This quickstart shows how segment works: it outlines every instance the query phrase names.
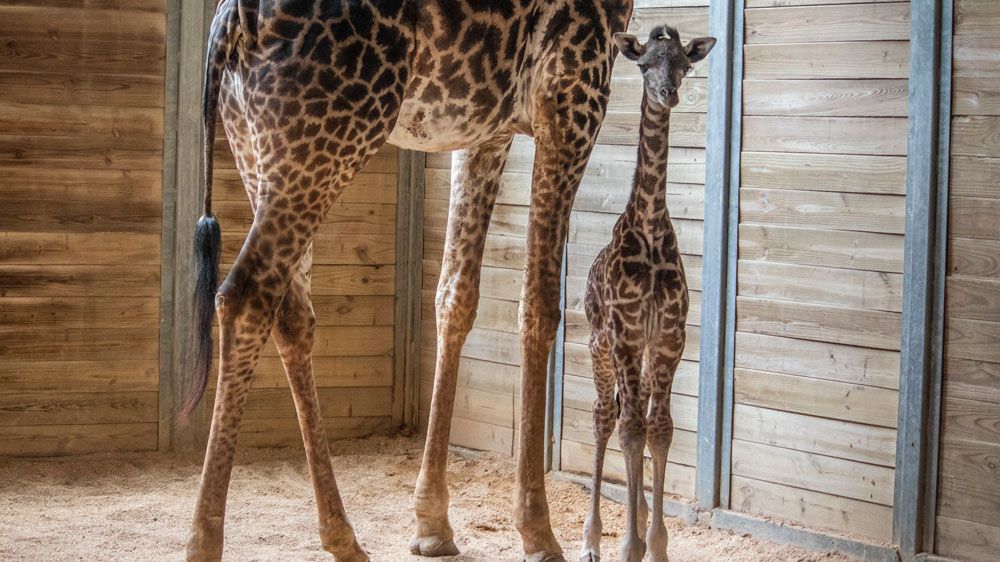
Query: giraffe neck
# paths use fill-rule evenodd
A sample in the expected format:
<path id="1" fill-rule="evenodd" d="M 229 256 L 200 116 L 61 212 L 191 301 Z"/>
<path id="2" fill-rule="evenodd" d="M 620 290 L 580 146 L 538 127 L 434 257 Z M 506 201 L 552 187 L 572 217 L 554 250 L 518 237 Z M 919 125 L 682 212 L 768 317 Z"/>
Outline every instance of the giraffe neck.
<path id="1" fill-rule="evenodd" d="M 637 164 L 631 193 L 626 209 L 627 214 L 632 217 L 633 223 L 652 238 L 669 226 L 669 222 L 666 204 L 667 165 L 668 165 L 670 109 L 650 102 L 644 92 L 641 108 Z"/>

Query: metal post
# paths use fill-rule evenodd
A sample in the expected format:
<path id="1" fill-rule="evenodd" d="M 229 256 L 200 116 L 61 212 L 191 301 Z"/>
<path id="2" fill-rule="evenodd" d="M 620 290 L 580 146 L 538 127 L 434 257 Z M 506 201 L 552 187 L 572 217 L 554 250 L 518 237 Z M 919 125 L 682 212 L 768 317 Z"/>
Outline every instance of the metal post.
<path id="1" fill-rule="evenodd" d="M 732 394 L 731 389 L 732 357 L 732 336 L 735 326 L 733 314 L 735 303 L 735 254 L 738 219 L 738 198 L 742 76 L 743 0 L 712 1 L 709 10 L 709 31 L 719 41 L 709 58 L 706 172 L 701 334 L 696 482 L 696 499 L 701 510 L 728 504 L 728 437 L 731 425 Z"/>
<path id="2" fill-rule="evenodd" d="M 909 103 L 905 240 L 904 245 L 904 281 L 898 423 L 893 521 L 893 535 L 903 559 L 908 561 L 927 549 L 932 536 L 924 534 L 933 526 L 933 493 L 936 477 L 936 433 L 940 404 L 941 334 L 943 310 L 943 262 L 946 242 L 944 226 L 938 220 L 948 197 L 939 198 L 947 189 L 947 137 L 949 106 L 942 99 L 942 90 L 950 91 L 950 22 L 942 27 L 942 15 L 952 13 L 948 0 L 924 0 L 911 3 Z M 942 71 L 942 50 L 948 55 L 947 76 Z"/>

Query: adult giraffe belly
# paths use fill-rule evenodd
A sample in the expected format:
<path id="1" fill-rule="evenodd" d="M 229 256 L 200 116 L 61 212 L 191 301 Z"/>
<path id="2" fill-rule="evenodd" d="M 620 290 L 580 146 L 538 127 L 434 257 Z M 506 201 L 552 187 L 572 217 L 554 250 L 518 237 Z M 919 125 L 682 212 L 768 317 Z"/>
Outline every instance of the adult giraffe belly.
<path id="1" fill-rule="evenodd" d="M 404 100 L 396 124 L 391 133 L 388 142 L 401 148 L 431 152 L 451 151 L 474 146 L 510 128 L 509 118 L 495 120 L 491 122 L 470 118 L 468 113 L 476 111 L 474 107 L 459 108 L 455 102 L 441 100 L 437 103 L 429 103 L 413 98 Z"/>

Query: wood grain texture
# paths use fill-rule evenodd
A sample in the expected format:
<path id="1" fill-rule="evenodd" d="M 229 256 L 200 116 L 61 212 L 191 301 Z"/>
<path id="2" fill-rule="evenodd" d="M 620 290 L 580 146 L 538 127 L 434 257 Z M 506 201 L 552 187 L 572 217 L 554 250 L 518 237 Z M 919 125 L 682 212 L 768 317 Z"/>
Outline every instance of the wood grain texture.
<path id="1" fill-rule="evenodd" d="M 774 45 L 764 44 L 746 45 L 744 49 L 745 77 L 750 78 L 783 79 L 872 79 L 889 78 L 906 79 L 909 72 L 909 49 L 907 41 L 871 41 L 859 42 L 802 43 Z"/>
<path id="2" fill-rule="evenodd" d="M 739 295 L 737 299 L 737 330 L 754 333 L 890 350 L 898 350 L 900 346 L 901 313 L 786 301 L 780 301 Z"/>
<path id="3" fill-rule="evenodd" d="M 957 117 L 952 118 L 951 145 L 951 153 L 957 156 L 963 156 L 1000 157 L 1000 116 L 984 115 Z"/>
<path id="4" fill-rule="evenodd" d="M 973 445 L 977 443 L 992 444 L 1000 444 L 1000 410 L 995 403 L 974 399 L 967 399 L 948 396 L 943 400 L 942 409 L 942 417 L 943 421 L 942 436 L 945 443 L 944 449 L 948 449 L 950 443 L 957 442 Z"/>
<path id="5" fill-rule="evenodd" d="M 882 505 L 771 483 L 735 476 L 732 481 L 731 502 L 733 508 L 748 513 L 796 521 L 822 529 L 827 529 L 843 533 L 855 534 L 887 542 L 892 538 L 892 509 Z"/>
<path id="6" fill-rule="evenodd" d="M 737 403 L 734 412 L 734 439 L 809 453 L 868 463 L 893 468 L 896 442 L 895 432 L 891 429 L 773 410 Z"/>
<path id="7" fill-rule="evenodd" d="M 787 485 L 799 488 L 890 506 L 893 500 L 894 468 L 878 467 L 859 462 L 734 439 L 732 453 L 734 475 Z"/>
<path id="8" fill-rule="evenodd" d="M 745 43 L 803 43 L 845 41 L 908 40 L 910 30 L 909 3 L 872 3 L 870 4 L 792 7 L 772 7 L 765 9 L 748 8 L 745 12 Z"/>
<path id="9" fill-rule="evenodd" d="M 794 117 L 746 116 L 743 120 L 743 146 L 745 150 L 764 152 L 819 153 L 871 155 L 905 155 L 907 148 L 907 122 L 905 118 L 895 117 L 874 118 L 862 117 Z"/>
<path id="10" fill-rule="evenodd" d="M 744 187 L 863 193 L 905 194 L 905 158 L 890 156 L 779 153 L 745 151 L 741 155 L 741 183 Z"/>
<path id="11" fill-rule="evenodd" d="M 10 426 L 0 425 L 0 455 L 37 456 L 48 456 L 135 451 L 151 451 L 157 449 L 157 423 L 134 423 L 128 424 L 47 425 L 43 426 Z"/>
<path id="12" fill-rule="evenodd" d="M 874 80 L 744 80 L 743 85 L 743 115 L 748 116 L 766 116 L 881 117 L 905 117 L 907 113 L 907 101 L 908 89 L 906 80 Z"/>
<path id="13" fill-rule="evenodd" d="M 735 402 L 772 409 L 890 428 L 896 428 L 898 393 L 893 390 L 804 377 L 737 368 L 735 372 Z"/>
<path id="14" fill-rule="evenodd" d="M 953 115 L 965 116 L 972 115 L 1000 115 L 1000 77 L 995 78 L 987 77 L 956 77 L 952 83 L 952 107 Z"/>
<path id="15" fill-rule="evenodd" d="M 893 195 L 851 194 L 794 190 L 743 188 L 740 192 L 740 222 L 787 226 L 795 226 L 842 230 L 904 234 L 905 197 Z"/>
<path id="16" fill-rule="evenodd" d="M 944 357 L 944 396 L 948 399 L 954 398 L 986 401 L 996 404 L 1000 404 L 1000 363 L 992 363 L 988 362 Z"/>
<path id="17" fill-rule="evenodd" d="M 897 273 L 902 273 L 902 236 L 878 233 L 869 233 L 758 225 L 740 225 L 739 230 L 739 260 L 747 260 L 790 263 L 828 267 Z"/>
<path id="18" fill-rule="evenodd" d="M 898 274 L 766 262 L 744 261 L 739 263 L 738 290 L 740 295 L 763 298 L 898 312 L 902 310 L 903 277 Z"/>
<path id="19" fill-rule="evenodd" d="M 1000 37 L 995 34 L 988 34 L 955 35 L 953 42 L 953 74 L 954 78 L 975 77 L 1000 78 Z"/>
<path id="20" fill-rule="evenodd" d="M 983 321 L 953 318 L 947 318 L 945 322 L 945 354 L 950 357 L 962 359 L 978 360 L 995 363 L 1000 363 L 1000 346 L 996 345 L 1000 338 L 1000 322 L 987 322 Z"/>
<path id="21" fill-rule="evenodd" d="M 935 551 L 939 554 L 957 559 L 981 560 L 985 561 L 992 560 L 1000 549 L 1000 525 L 988 525 L 939 515 L 936 519 L 935 534 Z"/>
<path id="22" fill-rule="evenodd" d="M 898 352 L 846 345 L 749 333 L 736 331 L 735 366 L 758 371 L 768 371 L 888 389 L 898 389 L 898 383 L 900 362 Z"/>
<path id="23" fill-rule="evenodd" d="M 1000 443 L 975 443 L 953 442 L 945 445 L 941 450 L 938 515 L 977 522 L 993 526 L 1000 526 L 1000 470 L 997 465 L 1000 454 Z"/>
<path id="24" fill-rule="evenodd" d="M 948 262 L 947 266 L 949 275 L 962 275 L 985 278 L 995 278 L 1000 276 L 1000 241 L 965 238 L 950 236 L 949 243 Z"/>

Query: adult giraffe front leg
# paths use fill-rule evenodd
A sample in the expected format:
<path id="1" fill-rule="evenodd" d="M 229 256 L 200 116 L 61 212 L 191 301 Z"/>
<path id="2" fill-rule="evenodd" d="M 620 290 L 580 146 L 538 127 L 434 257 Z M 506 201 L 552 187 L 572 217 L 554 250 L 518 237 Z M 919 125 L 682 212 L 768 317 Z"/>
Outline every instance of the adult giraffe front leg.
<path id="1" fill-rule="evenodd" d="M 545 418 L 548 359 L 561 316 L 559 308 L 561 266 L 572 206 L 591 152 L 607 99 L 605 88 L 589 88 L 574 78 L 565 78 L 546 85 L 536 105 L 534 131 L 536 143 L 527 243 L 527 259 L 519 313 L 522 356 L 520 431 L 517 465 L 517 487 L 514 509 L 514 523 L 522 538 L 526 562 L 564 561 L 561 549 L 551 529 L 544 483 Z M 590 104 L 572 104 L 567 100 L 592 99 Z M 593 108 L 593 113 L 580 113 L 581 106 Z"/>
<path id="2" fill-rule="evenodd" d="M 422 463 L 415 491 L 416 533 L 409 547 L 413 554 L 428 556 L 443 556 L 459 554 L 447 516 L 449 498 L 446 479 L 448 445 L 455 395 L 460 353 L 475 319 L 479 298 L 480 270 L 488 227 L 512 139 L 512 135 L 503 135 L 476 147 L 455 153 L 452 166 L 452 182 L 445 247 L 436 299 L 437 345 L 437 360 L 428 430 Z"/>

